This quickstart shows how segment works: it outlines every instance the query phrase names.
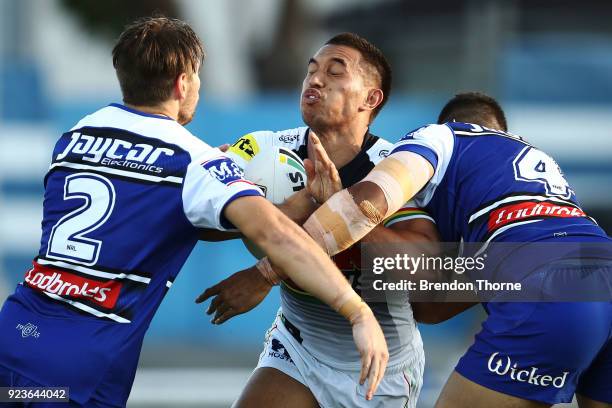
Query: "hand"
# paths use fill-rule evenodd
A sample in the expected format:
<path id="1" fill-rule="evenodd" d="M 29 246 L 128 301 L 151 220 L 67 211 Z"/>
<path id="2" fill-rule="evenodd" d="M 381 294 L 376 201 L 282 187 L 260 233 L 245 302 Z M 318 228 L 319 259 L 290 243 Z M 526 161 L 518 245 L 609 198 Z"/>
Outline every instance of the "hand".
<path id="1" fill-rule="evenodd" d="M 226 143 L 224 144 L 223 144 L 217 147 L 222 152 L 227 152 L 230 146 L 230 145 Z"/>
<path id="2" fill-rule="evenodd" d="M 311 130 L 309 133 L 309 159 L 304 159 L 304 165 L 307 175 L 307 184 L 306 188 L 309 194 L 320 204 L 325 202 L 334 194 L 342 189 L 342 185 L 339 174 L 334 164 L 329 158 L 326 152 L 316 134 Z"/>
<path id="3" fill-rule="evenodd" d="M 369 386 L 366 395 L 366 400 L 371 400 L 378 386 L 384 375 L 389 357 L 387 346 L 383 333 L 379 325 L 370 308 L 364 302 L 357 315 L 350 319 L 352 325 L 353 337 L 357 348 L 361 356 L 361 360 L 362 364 L 360 378 L 360 384 L 364 383 L 367 377 Z"/>
<path id="4" fill-rule="evenodd" d="M 196 298 L 195 302 L 199 304 L 211 297 L 215 295 L 206 313 L 209 315 L 216 313 L 210 322 L 214 324 L 221 324 L 235 316 L 249 311 L 258 305 L 267 295 L 272 287 L 264 278 L 255 266 L 243 270 L 238 272 L 228 278 L 205 290 L 201 295 Z"/>

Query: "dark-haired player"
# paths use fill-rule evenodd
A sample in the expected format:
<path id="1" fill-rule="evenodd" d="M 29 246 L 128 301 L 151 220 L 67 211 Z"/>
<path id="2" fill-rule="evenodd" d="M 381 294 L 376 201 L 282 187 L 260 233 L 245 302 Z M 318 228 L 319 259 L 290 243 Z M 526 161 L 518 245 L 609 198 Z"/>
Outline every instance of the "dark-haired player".
<path id="1" fill-rule="evenodd" d="M 365 374 L 369 374 L 368 397 L 375 390 L 383 374 L 388 356 L 383 334 L 373 314 L 326 255 L 299 227 L 261 197 L 261 191 L 242 178 L 242 171 L 229 157 L 198 139 L 182 126 L 191 120 L 198 102 L 200 83 L 198 74 L 204 53 L 200 40 L 185 22 L 160 17 L 142 19 L 125 28 L 112 53 L 125 104 L 112 104 L 89 115 L 60 137 L 54 148 L 51 167 L 46 175 L 41 247 L 30 271 L 0 311 L 0 387 L 69 387 L 70 402 L 62 406 L 125 407 L 133 381 L 143 338 L 155 312 L 196 243 L 200 228 L 231 229 L 237 227 L 263 250 L 301 286 L 349 318 Z"/>
<path id="2" fill-rule="evenodd" d="M 448 122 L 458 122 L 471 123 L 492 129 L 507 132 L 507 123 L 504 111 L 495 99 L 485 94 L 478 92 L 464 92 L 456 95 L 445 104 L 440 113 L 437 119 L 437 124 L 444 124 Z M 449 319 L 477 304 L 470 302 L 413 302 L 412 307 L 415 320 L 420 323 L 433 324 L 439 323 Z"/>
<path id="3" fill-rule="evenodd" d="M 579 206 L 575 193 L 552 158 L 518 136 L 479 125 L 454 121 L 462 112 L 456 112 L 444 118 L 450 122 L 422 127 L 406 135 L 363 181 L 333 195 L 303 226 L 331 255 L 365 234 L 383 218 L 411 198 L 426 209 L 436 221 L 443 241 L 471 243 L 485 251 L 502 243 L 520 243 L 524 244 L 505 255 L 519 258 L 520 265 L 497 263 L 496 273 L 515 282 L 535 283 L 555 294 L 566 285 L 596 279 L 589 291 L 599 291 L 601 302 L 490 302 L 485 305 L 488 315 L 481 330 L 447 382 L 436 405 L 441 408 L 511 408 L 546 407 L 571 400 L 576 393 L 580 407 L 601 408 L 612 406 L 612 305 L 610 298 L 612 267 L 609 237 Z M 548 245 L 549 250 L 532 251 L 536 243 Z M 583 287 L 576 287 L 573 294 L 588 296 Z M 580 247 L 583 253 L 566 249 Z"/>
<path id="4" fill-rule="evenodd" d="M 438 117 L 437 124 L 443 124 L 449 122 L 457 122 L 472 123 L 492 129 L 507 132 L 507 123 L 504 111 L 495 99 L 485 94 L 478 92 L 464 92 L 456 95 L 445 104 Z"/>
<path id="5" fill-rule="evenodd" d="M 355 363 L 356 350 L 350 342 L 351 330 L 334 311 L 291 282 L 281 282 L 281 309 L 268 334 L 258 365 L 235 407 L 305 408 L 316 407 L 356 407 L 379 406 L 415 407 L 422 382 L 424 359 L 421 338 L 413 318 L 407 294 L 403 293 L 385 303 L 373 304 L 372 308 L 384 331 L 390 352 L 389 366 L 381 384 L 382 392 L 375 394 L 373 401 L 363 401 L 363 389 L 358 383 L 358 367 Z M 388 99 L 391 86 L 391 70 L 382 52 L 366 40 L 354 34 L 344 33 L 331 38 L 308 62 L 308 71 L 303 82 L 300 105 L 305 127 L 274 132 L 260 131 L 243 136 L 228 152 L 243 166 L 258 152 L 276 146 L 289 149 L 303 159 L 313 159 L 313 141 L 324 148 L 331 160 L 330 166 L 335 174 L 331 178 L 319 178 L 310 166 L 308 188 L 296 194 L 280 207 L 295 220 L 303 222 L 319 205 L 313 202 L 312 196 L 320 203 L 343 187 L 348 187 L 360 180 L 385 156 L 393 144 L 370 133 L 369 126 Z M 236 274 L 205 292 L 199 301 L 216 294 L 208 313 L 216 312 L 214 320 L 220 323 L 255 306 L 271 289 L 254 267 Z M 432 241 L 437 239 L 435 227 L 426 213 L 409 203 L 364 239 L 368 242 L 399 242 Z M 334 257 L 335 262 L 357 289 L 361 284 L 359 266 L 361 258 L 358 245 Z"/>

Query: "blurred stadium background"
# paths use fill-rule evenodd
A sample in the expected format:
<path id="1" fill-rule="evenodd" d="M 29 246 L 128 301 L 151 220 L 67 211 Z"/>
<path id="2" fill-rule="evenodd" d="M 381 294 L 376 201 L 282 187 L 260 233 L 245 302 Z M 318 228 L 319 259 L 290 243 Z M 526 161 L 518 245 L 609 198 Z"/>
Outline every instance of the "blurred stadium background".
<path id="1" fill-rule="evenodd" d="M 373 126 L 374 133 L 394 141 L 413 128 L 435 120 L 443 103 L 459 90 L 482 90 L 498 98 L 506 109 L 511 129 L 555 156 L 587 209 L 608 231 L 612 231 L 612 81 L 612 3 L 607 1 L 533 0 L 451 0 L 427 2 L 388 0 L 130 0 L 0 0 L 0 303 L 22 277 L 38 247 L 44 175 L 55 139 L 85 114 L 121 98 L 109 52 L 124 23 L 156 11 L 188 20 L 205 41 L 208 57 L 202 72 L 203 85 L 199 112 L 189 129 L 212 145 L 229 142 L 252 129 L 283 129 L 301 125 L 298 95 L 308 59 L 329 36 L 342 31 L 354 31 L 373 41 L 388 55 L 395 72 L 393 95 Z M 215 328 L 193 300 L 202 290 L 254 261 L 239 243 L 198 244 L 150 327 L 129 406 L 166 407 L 192 406 L 225 407 L 236 397 L 257 360 L 263 336 L 278 307 L 278 292 L 274 292 L 254 311 Z M 483 314 L 478 308 L 439 326 L 421 326 L 427 357 L 425 381 L 419 407 L 431 407 L 445 379 L 479 327 Z"/>

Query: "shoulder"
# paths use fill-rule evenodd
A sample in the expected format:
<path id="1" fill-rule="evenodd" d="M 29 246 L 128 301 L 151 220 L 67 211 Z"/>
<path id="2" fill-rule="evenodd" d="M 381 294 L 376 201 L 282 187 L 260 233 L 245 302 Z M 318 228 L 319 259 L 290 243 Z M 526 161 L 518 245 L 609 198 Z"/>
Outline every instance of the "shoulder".
<path id="1" fill-rule="evenodd" d="M 400 141 L 436 139 L 446 139 L 453 136 L 453 130 L 446 124 L 430 124 L 418 128 L 411 131 L 406 134 Z"/>
<path id="2" fill-rule="evenodd" d="M 208 144 L 194 135 L 177 122 L 171 119 L 154 115 L 138 114 L 126 109 L 111 105 L 84 117 L 70 131 L 78 131 L 85 128 L 96 128 L 108 130 L 109 137 L 113 137 L 113 131 L 120 137 L 128 133 L 143 138 L 153 145 L 176 148 L 184 151 L 193 157 L 212 149 Z"/>

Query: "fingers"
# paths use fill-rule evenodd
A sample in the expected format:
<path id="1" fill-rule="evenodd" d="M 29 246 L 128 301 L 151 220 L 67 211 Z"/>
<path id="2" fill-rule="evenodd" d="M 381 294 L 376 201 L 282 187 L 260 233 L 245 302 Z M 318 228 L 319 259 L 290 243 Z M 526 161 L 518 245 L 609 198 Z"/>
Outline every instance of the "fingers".
<path id="1" fill-rule="evenodd" d="M 220 291 L 220 284 L 217 284 L 205 290 L 205 291 L 196 298 L 195 303 L 199 304 L 205 301 L 212 296 L 218 294 Z"/>
<path id="2" fill-rule="evenodd" d="M 223 144 L 219 146 L 218 145 L 218 149 L 222 151 L 222 152 L 226 152 L 229 149 L 230 145 L 226 143 L 227 144 Z"/>
<path id="3" fill-rule="evenodd" d="M 316 134 L 312 130 L 309 132 L 310 146 L 311 148 L 310 153 L 314 154 L 308 157 L 317 161 L 322 161 L 326 165 L 331 162 L 327 153 L 320 140 Z"/>
<path id="4" fill-rule="evenodd" d="M 316 136 L 313 136 L 313 140 L 316 140 L 316 143 L 313 143 L 313 148 L 315 156 L 315 158 L 314 156 L 315 161 L 320 161 L 326 165 L 324 166 L 328 166 L 331 161 L 326 151 L 323 146 L 319 140 Z"/>
<path id="5" fill-rule="evenodd" d="M 362 363 L 360 376 L 359 381 L 360 384 L 363 385 L 368 376 L 370 369 L 371 364 L 372 356 L 371 352 L 367 352 L 361 355 L 361 363 Z"/>
<path id="6" fill-rule="evenodd" d="M 319 160 L 315 160 L 314 163 L 315 170 L 316 174 L 321 174 L 319 175 L 325 174 L 327 165 L 323 162 Z"/>
<path id="7" fill-rule="evenodd" d="M 307 158 L 303 161 L 307 177 L 307 181 L 312 181 L 315 177 L 316 176 L 315 171 L 315 166 L 312 160 L 311 160 Z"/>
<path id="8" fill-rule="evenodd" d="M 229 307 L 225 312 L 221 313 L 218 311 L 212 321 L 213 324 L 219 325 L 225 322 L 235 316 L 242 313 L 238 311 L 238 310 L 231 307 Z"/>
<path id="9" fill-rule="evenodd" d="M 319 140 L 315 133 L 311 128 L 309 131 L 307 150 L 307 153 L 308 157 L 313 159 L 315 158 L 314 147 Z"/>
<path id="10" fill-rule="evenodd" d="M 328 164 L 328 173 L 331 179 L 336 186 L 334 187 L 340 187 L 341 189 L 341 180 L 339 174 L 335 165 L 330 161 Z"/>
<path id="11" fill-rule="evenodd" d="M 211 323 L 216 324 L 220 324 L 220 318 L 225 315 L 229 313 L 232 309 L 231 305 L 230 305 L 226 302 L 222 302 L 216 307 L 216 312 L 214 316 L 211 320 Z"/>
<path id="12" fill-rule="evenodd" d="M 383 377 L 386 366 L 385 356 L 381 355 L 374 355 L 371 365 L 370 372 L 368 378 L 368 382 L 369 386 L 366 395 L 366 400 L 371 400 Z"/>
<path id="13" fill-rule="evenodd" d="M 384 377 L 388 361 L 388 354 L 385 354 L 381 357 L 380 362 L 379 375 L 377 383 L 375 388 L 374 391 L 377 389 L 380 384 L 380 383 Z"/>
<path id="14" fill-rule="evenodd" d="M 221 304 L 224 303 L 221 297 L 222 296 L 216 296 L 212 301 L 206 313 L 209 315 L 216 311 Z"/>

